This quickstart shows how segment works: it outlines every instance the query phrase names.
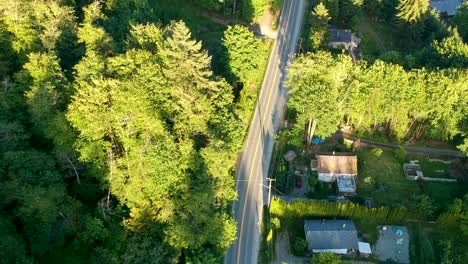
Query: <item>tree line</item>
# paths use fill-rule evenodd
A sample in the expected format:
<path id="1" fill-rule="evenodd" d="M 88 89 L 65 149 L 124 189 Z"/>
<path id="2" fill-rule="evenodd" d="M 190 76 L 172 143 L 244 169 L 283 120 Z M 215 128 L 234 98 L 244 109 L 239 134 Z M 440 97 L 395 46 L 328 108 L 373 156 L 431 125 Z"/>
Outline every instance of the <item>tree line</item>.
<path id="1" fill-rule="evenodd" d="M 194 2 L 199 5 L 208 9 L 220 12 L 227 16 L 231 16 L 237 18 L 241 18 L 250 21 L 258 22 L 262 17 L 266 9 L 269 8 L 273 9 L 275 11 L 279 11 L 281 8 L 284 0 L 195 0 Z"/>
<path id="2" fill-rule="evenodd" d="M 335 58 L 329 52 L 320 51 L 299 56 L 290 67 L 288 84 L 291 88 L 288 106 L 296 115 L 296 122 L 290 134 L 296 144 L 300 144 L 304 136 L 304 128 L 310 139 L 314 135 L 321 137 L 327 137 L 334 133 L 340 125 L 352 125 L 355 129 L 370 130 L 382 130 L 399 141 L 417 139 L 423 136 L 445 140 L 459 136 L 466 137 L 467 130 L 466 123 L 468 101 L 467 70 L 453 68 L 434 71 L 429 71 L 424 69 L 409 71 L 398 65 L 381 61 L 377 61 L 370 65 L 363 61 L 353 64 L 351 58 L 345 55 L 339 55 Z"/>
<path id="3" fill-rule="evenodd" d="M 468 34 L 467 27 L 468 3 L 461 3 L 452 19 L 442 19 L 436 10 L 428 7 L 429 0 L 415 1 L 397 1 L 393 0 L 377 1 L 372 0 L 360 1 L 345 0 L 341 1 L 333 0 L 324 0 L 322 1 L 312 1 L 311 12 L 307 14 L 305 29 L 307 35 L 302 46 L 305 52 L 326 49 L 329 40 L 328 27 L 335 26 L 339 28 L 350 29 L 362 40 L 361 46 L 366 45 L 362 50 L 362 58 L 369 61 L 378 59 L 402 65 L 405 69 L 424 68 L 431 69 L 455 67 L 460 68 L 466 68 L 468 64 L 467 46 Z M 366 24 L 375 22 L 376 26 L 370 25 L 384 41 L 390 42 L 388 46 L 391 50 L 375 47 L 368 43 L 366 33 L 360 32 Z M 420 10 L 412 12 L 412 9 Z"/>
<path id="4" fill-rule="evenodd" d="M 297 218 L 304 219 L 308 217 L 317 218 L 321 218 L 325 217 L 332 218 L 345 218 L 368 221 L 376 224 L 385 222 L 386 224 L 399 223 L 407 219 L 411 219 L 417 217 L 414 213 L 402 208 L 389 208 L 385 207 L 371 208 L 361 205 L 349 202 L 342 203 L 336 202 L 326 202 L 315 200 L 303 200 L 305 201 L 296 200 L 290 203 L 280 199 L 273 199 L 271 203 L 270 210 L 272 217 L 277 217 L 282 220 L 286 220 L 290 218 Z"/>
<path id="5" fill-rule="evenodd" d="M 225 251 L 236 238 L 236 223 L 229 213 L 229 207 L 236 198 L 235 185 L 235 162 L 242 145 L 266 62 L 268 48 L 246 28 L 240 26 L 228 27 L 221 41 L 226 62 L 226 78 L 213 74 L 211 58 L 200 42 L 193 38 L 187 25 L 180 20 L 161 24 L 156 16 L 161 10 L 153 11 L 146 2 L 56 1 L 0 1 L 0 76 L 1 80 L 0 105 L 0 217 L 2 240 L 0 244 L 0 263 L 67 262 L 110 263 L 219 263 Z"/>

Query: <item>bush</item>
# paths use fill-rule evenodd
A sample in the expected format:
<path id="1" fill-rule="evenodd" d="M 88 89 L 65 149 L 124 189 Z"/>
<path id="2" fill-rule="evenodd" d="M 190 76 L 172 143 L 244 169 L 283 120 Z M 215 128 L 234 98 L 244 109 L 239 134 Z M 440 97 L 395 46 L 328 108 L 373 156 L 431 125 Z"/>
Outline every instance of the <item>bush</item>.
<path id="1" fill-rule="evenodd" d="M 280 219 L 276 217 L 273 217 L 271 220 L 271 226 L 273 230 L 279 230 L 281 227 Z"/>
<path id="2" fill-rule="evenodd" d="M 310 187 L 315 187 L 317 185 L 318 181 L 318 176 L 316 172 L 312 171 L 311 172 L 309 179 L 309 183 Z"/>
<path id="3" fill-rule="evenodd" d="M 374 183 L 374 179 L 372 177 L 368 176 L 364 178 L 364 183 L 368 185 L 372 185 Z"/>
<path id="4" fill-rule="evenodd" d="M 434 202 L 430 197 L 430 196 L 426 194 L 421 194 L 423 195 L 418 195 L 413 197 L 413 201 L 414 200 L 416 205 L 415 212 L 420 216 L 424 218 L 430 218 L 434 213 L 435 209 Z"/>
<path id="5" fill-rule="evenodd" d="M 307 243 L 303 238 L 299 237 L 295 237 L 292 246 L 292 251 L 293 255 L 298 256 L 304 256 L 306 252 L 308 244 Z"/>
<path id="6" fill-rule="evenodd" d="M 349 218 L 355 220 L 360 220 L 364 219 L 371 222 L 380 223 L 386 222 L 387 224 L 396 223 L 400 223 L 405 219 L 411 218 L 415 217 L 414 212 L 401 208 L 386 208 L 388 207 L 368 208 L 365 206 L 349 202 L 343 203 L 339 203 L 311 200 L 302 201 L 296 200 L 291 203 L 288 203 L 280 199 L 273 199 L 271 203 L 270 210 L 271 215 L 280 218 L 284 224 L 287 220 L 287 219 L 311 217 L 316 218 L 331 218 L 340 217 Z"/>
<path id="7" fill-rule="evenodd" d="M 373 148 L 370 152 L 370 154 L 376 157 L 380 157 L 382 155 L 383 151 L 382 149 L 378 148 Z"/>
<path id="8" fill-rule="evenodd" d="M 394 157 L 401 163 L 404 163 L 406 159 L 407 152 L 404 148 L 400 146 L 394 153 Z"/>
<path id="9" fill-rule="evenodd" d="M 311 263 L 314 264 L 338 264 L 342 263 L 341 258 L 341 257 L 335 254 L 331 253 L 320 253 L 319 255 L 315 255 L 312 260 Z"/>

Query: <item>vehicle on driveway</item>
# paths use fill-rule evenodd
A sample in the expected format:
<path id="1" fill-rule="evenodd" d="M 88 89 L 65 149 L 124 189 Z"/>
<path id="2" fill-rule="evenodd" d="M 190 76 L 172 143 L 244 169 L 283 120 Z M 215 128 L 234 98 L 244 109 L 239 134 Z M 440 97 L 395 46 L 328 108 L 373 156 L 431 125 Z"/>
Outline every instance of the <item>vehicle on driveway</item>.
<path id="1" fill-rule="evenodd" d="M 302 186 L 302 177 L 298 176 L 296 176 L 296 186 L 297 188 L 301 188 Z"/>

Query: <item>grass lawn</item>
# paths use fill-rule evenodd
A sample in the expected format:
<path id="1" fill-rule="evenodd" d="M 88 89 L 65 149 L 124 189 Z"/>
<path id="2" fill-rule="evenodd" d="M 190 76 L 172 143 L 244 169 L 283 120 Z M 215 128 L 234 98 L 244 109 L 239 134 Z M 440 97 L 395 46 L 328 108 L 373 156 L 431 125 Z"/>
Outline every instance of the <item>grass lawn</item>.
<path id="1" fill-rule="evenodd" d="M 412 195 L 421 193 L 420 187 L 418 186 L 417 182 L 407 180 L 404 176 L 401 165 L 394 157 L 392 152 L 388 151 L 384 151 L 379 158 L 369 153 L 370 149 L 364 148 L 358 151 L 358 155 L 359 165 L 357 189 L 359 195 L 373 198 L 376 206 L 382 206 L 399 207 L 408 205 L 411 201 Z"/>
<path id="2" fill-rule="evenodd" d="M 399 207 L 403 206 L 410 209 L 415 206 L 412 196 L 427 193 L 435 202 L 436 211 L 439 213 L 445 210 L 452 203 L 455 198 L 461 198 L 468 190 L 468 185 L 460 183 L 430 182 L 425 181 L 421 183 L 422 187 L 418 182 L 407 180 L 404 176 L 400 163 L 394 157 L 392 152 L 388 151 L 384 151 L 379 158 L 371 154 L 369 148 L 363 148 L 358 151 L 359 166 L 357 189 L 359 195 L 373 198 L 376 206 L 380 206 Z M 443 173 L 448 173 L 448 165 L 441 162 L 431 162 L 426 159 L 420 159 L 421 166 L 425 175 L 431 177 L 449 177 Z"/>
<path id="3" fill-rule="evenodd" d="M 376 57 L 388 51 L 393 50 L 398 50 L 397 41 L 397 37 L 394 32 L 390 24 L 371 20 L 368 15 L 363 12 L 361 15 L 359 26 L 359 30 L 363 37 L 362 41 L 360 45 L 362 51 L 365 57 L 367 56 Z"/>
<path id="4" fill-rule="evenodd" d="M 377 224 L 368 221 L 364 221 L 354 220 L 359 237 L 363 238 L 365 242 L 367 242 L 373 245 L 377 244 L 378 236 L 379 236 L 377 228 Z"/>
<path id="5" fill-rule="evenodd" d="M 423 158 L 418 160 L 425 177 L 440 178 L 448 178 L 450 177 L 449 173 L 448 168 L 449 165 L 442 162 L 436 161 L 430 161 L 429 159 Z"/>

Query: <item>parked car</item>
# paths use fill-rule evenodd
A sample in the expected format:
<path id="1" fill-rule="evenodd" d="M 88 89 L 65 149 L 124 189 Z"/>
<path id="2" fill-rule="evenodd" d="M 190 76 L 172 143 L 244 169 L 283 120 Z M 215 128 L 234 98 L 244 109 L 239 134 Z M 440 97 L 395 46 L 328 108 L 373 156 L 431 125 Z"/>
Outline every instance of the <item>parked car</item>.
<path id="1" fill-rule="evenodd" d="M 296 186 L 297 188 L 301 188 L 302 186 L 302 177 L 298 176 L 296 178 Z"/>

